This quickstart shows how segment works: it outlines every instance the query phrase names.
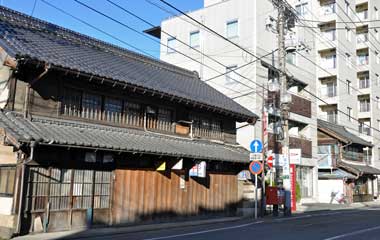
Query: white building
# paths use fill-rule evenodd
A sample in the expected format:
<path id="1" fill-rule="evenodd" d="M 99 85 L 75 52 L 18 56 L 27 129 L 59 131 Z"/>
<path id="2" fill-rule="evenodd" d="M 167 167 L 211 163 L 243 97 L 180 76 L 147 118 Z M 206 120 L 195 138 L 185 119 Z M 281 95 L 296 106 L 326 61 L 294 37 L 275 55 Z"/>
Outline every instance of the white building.
<path id="1" fill-rule="evenodd" d="M 318 33 L 316 39 L 317 59 L 322 68 L 317 68 L 317 84 L 318 94 L 324 101 L 318 101 L 318 117 L 344 126 L 350 131 L 375 145 L 372 154 L 368 159 L 368 163 L 376 167 L 380 168 L 380 86 L 380 39 L 379 35 L 380 27 L 379 15 L 380 1 L 376 0 L 338 0 L 334 1 L 314 1 L 310 8 L 314 14 L 307 19 L 315 18 L 326 23 L 308 24 L 317 27 Z M 360 120 L 359 124 L 356 119 Z"/>
<path id="2" fill-rule="evenodd" d="M 184 16 L 178 16 L 163 21 L 161 25 L 161 42 L 169 47 L 161 46 L 161 59 L 170 63 L 199 72 L 201 79 L 256 113 L 260 113 L 263 102 L 263 87 L 268 85 L 268 69 L 262 66 L 261 60 L 243 67 L 239 67 L 255 60 L 254 57 L 205 29 Z M 271 65 L 272 59 L 269 52 L 277 49 L 277 35 L 265 27 L 268 16 L 277 17 L 276 10 L 270 1 L 234 0 L 204 0 L 204 8 L 188 13 L 192 17 L 251 52 L 257 56 L 270 55 L 263 60 Z M 293 102 L 290 117 L 290 148 L 302 148 L 302 160 L 297 166 L 297 176 L 302 192 L 302 201 L 313 201 L 317 199 L 317 134 L 317 105 L 315 99 L 300 87 L 291 84 L 289 90 L 293 96 Z M 304 83 L 307 91 L 316 92 L 316 69 L 312 62 L 315 62 L 315 44 L 314 35 L 303 28 L 296 27 L 291 37 L 294 39 L 286 42 L 290 46 L 304 42 L 310 50 L 301 52 L 309 61 L 294 53 L 287 56 L 287 68 L 290 75 Z M 255 127 L 249 126 L 238 126 L 238 142 L 247 148 L 252 140 L 256 138 L 261 138 L 261 124 L 257 123 Z M 273 111 L 269 118 L 271 132 L 273 130 L 273 122 L 280 118 Z M 226 75 L 210 80 L 209 79 L 235 68 L 239 68 L 236 73 L 232 72 Z M 269 146 L 274 145 L 275 137 L 270 137 Z M 183 54 L 190 56 L 197 61 L 187 58 Z M 277 52 L 275 58 L 277 63 Z"/>

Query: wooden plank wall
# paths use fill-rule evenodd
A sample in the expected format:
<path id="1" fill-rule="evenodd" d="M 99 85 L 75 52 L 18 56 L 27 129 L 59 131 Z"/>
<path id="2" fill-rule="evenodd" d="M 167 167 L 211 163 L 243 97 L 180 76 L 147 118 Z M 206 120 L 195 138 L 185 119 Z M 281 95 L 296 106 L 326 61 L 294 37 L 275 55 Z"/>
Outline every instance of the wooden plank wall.
<path id="1" fill-rule="evenodd" d="M 177 217 L 187 217 L 193 215 L 220 214 L 234 214 L 236 210 L 236 205 L 239 201 L 238 196 L 238 187 L 236 175 L 217 173 L 208 175 L 208 180 L 200 183 L 191 178 L 186 178 L 186 189 L 180 189 L 180 176 L 176 173 L 172 172 L 167 175 L 154 171 L 138 170 L 115 170 L 116 175 L 114 189 L 113 206 L 112 210 L 113 214 L 113 224 L 130 223 Z"/>

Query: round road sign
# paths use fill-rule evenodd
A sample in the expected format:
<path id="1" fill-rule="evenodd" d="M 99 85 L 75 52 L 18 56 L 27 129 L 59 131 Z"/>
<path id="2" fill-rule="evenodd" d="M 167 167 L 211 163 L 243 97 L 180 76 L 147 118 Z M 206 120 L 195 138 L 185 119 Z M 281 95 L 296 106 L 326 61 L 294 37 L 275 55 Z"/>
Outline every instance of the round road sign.
<path id="1" fill-rule="evenodd" d="M 263 167 L 260 161 L 252 161 L 249 166 L 249 170 L 252 174 L 256 175 L 261 173 L 263 171 Z"/>
<path id="2" fill-rule="evenodd" d="M 268 165 L 271 169 L 273 166 L 273 157 L 271 154 L 269 157 L 268 155 L 267 162 Z"/>

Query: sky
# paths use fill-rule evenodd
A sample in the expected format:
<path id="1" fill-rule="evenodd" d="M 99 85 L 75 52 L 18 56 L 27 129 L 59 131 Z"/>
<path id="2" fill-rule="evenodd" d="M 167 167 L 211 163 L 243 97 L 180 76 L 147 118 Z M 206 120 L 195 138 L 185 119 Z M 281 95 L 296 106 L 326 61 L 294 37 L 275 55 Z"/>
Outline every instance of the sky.
<path id="1" fill-rule="evenodd" d="M 129 44 L 142 50 L 144 54 L 149 54 L 155 57 L 159 58 L 159 43 L 153 41 L 132 31 L 129 29 L 81 5 L 73 0 L 0 0 L 1 5 L 26 14 L 58 25 L 120 46 L 134 51 L 138 51 L 127 45 Z M 173 15 L 166 12 L 149 3 L 148 1 L 158 4 L 170 11 L 176 14 L 175 10 L 165 5 L 158 0 L 110 0 L 114 2 L 155 25 L 160 25 L 161 21 Z M 141 32 L 151 27 L 147 24 L 129 15 L 105 0 L 78 0 L 96 9 Z M 166 0 L 171 4 L 184 11 L 189 11 L 198 9 L 203 6 L 203 0 Z M 102 30 L 122 40 L 121 42 L 84 24 L 48 5 L 43 1 L 45 1 Z"/>

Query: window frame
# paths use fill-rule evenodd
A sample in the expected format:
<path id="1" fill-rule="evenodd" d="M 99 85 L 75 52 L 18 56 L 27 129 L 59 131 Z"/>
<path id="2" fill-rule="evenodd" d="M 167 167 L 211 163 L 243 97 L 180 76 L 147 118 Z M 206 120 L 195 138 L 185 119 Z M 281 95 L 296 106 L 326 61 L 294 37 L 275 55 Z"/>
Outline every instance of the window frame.
<path id="1" fill-rule="evenodd" d="M 190 48 L 199 48 L 200 46 L 201 35 L 200 34 L 200 30 L 193 30 L 195 31 L 191 31 L 189 34 L 189 44 Z M 198 34 L 198 43 L 195 45 L 192 44 L 192 37 L 194 34 Z"/>
<path id="2" fill-rule="evenodd" d="M 238 22 L 240 22 L 238 18 L 234 19 L 232 19 L 227 21 L 225 25 L 225 32 L 226 38 L 231 39 L 239 38 L 240 32 L 240 25 L 239 27 L 240 23 Z M 228 35 L 229 31 L 228 32 L 229 28 L 228 26 L 233 23 L 236 23 L 237 31 L 236 30 L 236 34 L 237 35 L 231 36 Z"/>
<path id="3" fill-rule="evenodd" d="M 12 165 L 3 165 L 5 166 L 0 166 L 0 197 L 12 197 L 14 194 L 16 178 L 16 174 L 17 170 L 16 166 Z M 4 171 L 8 171 L 6 172 L 6 176 L 4 188 L 5 188 L 3 192 L 1 180 L 2 181 L 3 180 L 2 176 L 2 172 Z M 12 177 L 11 174 L 13 174 L 13 181 L 11 181 Z"/>
<path id="4" fill-rule="evenodd" d="M 167 38 L 167 43 L 166 45 L 167 49 L 166 53 L 168 54 L 172 54 L 176 53 L 176 48 L 177 38 L 175 37 L 171 37 Z M 173 41 L 174 46 L 172 46 L 171 47 L 170 42 Z"/>

